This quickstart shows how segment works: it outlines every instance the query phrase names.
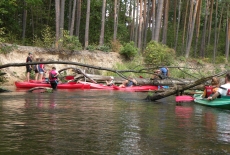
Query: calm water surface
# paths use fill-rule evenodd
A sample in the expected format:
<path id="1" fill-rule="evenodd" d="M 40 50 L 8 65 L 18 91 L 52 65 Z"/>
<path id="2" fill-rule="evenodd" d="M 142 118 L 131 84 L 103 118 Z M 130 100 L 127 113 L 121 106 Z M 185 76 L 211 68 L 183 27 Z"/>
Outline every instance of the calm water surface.
<path id="1" fill-rule="evenodd" d="M 55 155 L 100 154 L 139 155 L 154 155 L 167 154 L 174 155 L 221 154 L 230 154 L 230 111 L 206 107 L 191 103 L 176 104 L 173 97 L 171 97 L 154 102 L 148 102 L 143 100 L 147 95 L 146 93 L 90 90 L 77 90 L 73 91 L 63 90 L 59 90 L 54 93 L 28 93 L 18 90 L 11 93 L 6 93 L 0 94 L 0 154 L 9 155 L 18 154 L 29 155 L 33 154 L 40 155 Z"/>

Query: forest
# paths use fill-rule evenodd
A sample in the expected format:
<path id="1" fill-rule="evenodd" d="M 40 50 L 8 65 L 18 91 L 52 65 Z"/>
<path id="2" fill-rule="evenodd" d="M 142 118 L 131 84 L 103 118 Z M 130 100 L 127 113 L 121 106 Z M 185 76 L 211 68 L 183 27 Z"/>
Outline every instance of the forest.
<path id="1" fill-rule="evenodd" d="M 137 48 L 139 54 L 143 54 L 149 42 L 154 41 L 167 46 L 175 50 L 176 56 L 187 58 L 202 58 L 207 59 L 211 62 L 223 61 L 227 61 L 229 57 L 230 23 L 229 8 L 230 0 L 0 0 L 0 42 L 30 46 L 34 46 L 50 48 L 76 50 L 91 49 L 96 49 L 108 52 L 108 51 L 119 52 L 119 48 L 130 43 Z"/>

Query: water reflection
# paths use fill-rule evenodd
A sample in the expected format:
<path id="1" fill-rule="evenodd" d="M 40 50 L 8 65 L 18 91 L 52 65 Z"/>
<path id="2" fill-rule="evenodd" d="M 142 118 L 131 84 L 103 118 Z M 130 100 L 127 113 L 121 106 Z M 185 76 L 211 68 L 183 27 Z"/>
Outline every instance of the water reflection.
<path id="1" fill-rule="evenodd" d="M 230 128 L 229 117 L 230 119 L 230 112 L 201 106 L 190 103 L 180 105 L 176 105 L 173 99 L 169 98 L 156 102 L 147 102 L 142 99 L 147 95 L 143 93 L 104 91 L 84 90 L 76 91 L 63 91 L 52 93 L 30 93 L 20 92 L 9 95 L 4 95 L 0 96 L 0 133 L 1 137 L 0 146 L 0 154 L 53 154 L 57 155 L 62 154 L 143 154 L 176 154 L 180 155 L 185 154 L 230 154 L 230 149 L 228 146 L 230 142 L 229 132 Z"/>

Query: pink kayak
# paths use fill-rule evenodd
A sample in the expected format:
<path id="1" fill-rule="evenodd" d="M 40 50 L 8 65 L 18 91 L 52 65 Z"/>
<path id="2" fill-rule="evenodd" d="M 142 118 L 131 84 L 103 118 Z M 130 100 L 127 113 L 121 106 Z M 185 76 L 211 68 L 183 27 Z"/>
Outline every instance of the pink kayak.
<path id="1" fill-rule="evenodd" d="M 16 87 L 19 88 L 26 88 L 41 87 L 50 87 L 52 86 L 48 83 L 42 82 L 22 82 L 16 81 L 15 84 Z M 60 89 L 90 89 L 90 85 L 89 84 L 85 84 L 73 82 L 69 83 L 62 83 L 58 84 L 57 88 Z"/>
<path id="2" fill-rule="evenodd" d="M 111 86 L 107 86 L 102 84 L 98 84 L 87 82 L 81 82 L 79 83 L 85 84 L 89 84 L 91 89 L 97 89 L 112 90 L 128 91 L 145 91 L 154 90 L 158 90 L 158 86 L 147 85 L 143 86 L 139 86 L 125 87 L 121 88 L 123 87 L 114 86 L 116 85 Z"/>

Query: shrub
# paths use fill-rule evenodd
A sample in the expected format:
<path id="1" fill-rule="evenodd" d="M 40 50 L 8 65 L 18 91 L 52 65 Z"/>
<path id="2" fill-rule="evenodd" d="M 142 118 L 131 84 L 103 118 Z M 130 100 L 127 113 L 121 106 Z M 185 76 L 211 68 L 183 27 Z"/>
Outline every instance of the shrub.
<path id="1" fill-rule="evenodd" d="M 175 55 L 175 51 L 167 46 L 157 42 L 153 41 L 152 41 L 148 43 L 146 48 L 144 52 L 144 59 L 145 63 L 149 64 L 158 65 L 169 65 L 174 61 Z"/>
<path id="2" fill-rule="evenodd" d="M 5 45 L 1 44 L 0 47 L 0 53 L 6 54 L 12 52 L 13 50 L 18 48 L 17 45 L 13 44 L 14 45 Z"/>
<path id="3" fill-rule="evenodd" d="M 131 43 L 127 43 L 123 46 L 125 47 L 122 47 L 120 54 L 124 55 L 127 59 L 131 60 L 132 59 L 136 56 L 138 52 L 138 48 L 136 48 L 133 41 L 129 42 Z"/>
<path id="4" fill-rule="evenodd" d="M 85 48 L 91 52 L 97 49 L 96 45 L 89 45 L 87 46 L 89 47 Z"/>
<path id="5" fill-rule="evenodd" d="M 52 46 L 54 42 L 54 38 L 55 40 L 54 36 L 54 32 L 52 32 L 50 27 L 49 26 L 45 26 L 45 27 L 42 31 L 41 33 L 42 37 L 43 43 L 42 47 L 47 47 L 45 48 L 52 47 Z"/>
<path id="6" fill-rule="evenodd" d="M 5 28 L 0 28 L 0 42 L 5 42 L 5 40 L 2 36 L 5 34 L 4 29 Z"/>
<path id="7" fill-rule="evenodd" d="M 101 46 L 97 46 L 99 47 L 97 49 L 101 51 L 108 52 L 111 50 L 109 46 L 105 45 Z"/>
<path id="8" fill-rule="evenodd" d="M 121 49 L 122 46 L 121 43 L 117 40 L 113 41 L 110 41 L 111 45 L 111 48 L 113 52 L 115 52 L 119 53 Z"/>
<path id="9" fill-rule="evenodd" d="M 71 50 L 82 50 L 82 46 L 78 38 L 79 37 L 74 36 L 70 36 L 69 33 L 69 31 L 65 30 L 63 30 L 63 38 L 59 40 L 60 44 L 61 42 L 64 49 L 65 48 Z"/>

